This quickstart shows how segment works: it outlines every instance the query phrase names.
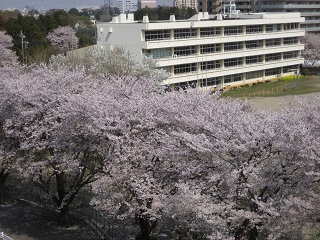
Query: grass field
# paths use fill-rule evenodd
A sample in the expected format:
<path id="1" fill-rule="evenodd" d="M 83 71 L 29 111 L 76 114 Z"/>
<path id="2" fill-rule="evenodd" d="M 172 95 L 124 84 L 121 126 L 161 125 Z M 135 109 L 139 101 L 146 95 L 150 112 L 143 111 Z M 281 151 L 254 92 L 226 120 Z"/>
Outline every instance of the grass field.
<path id="1" fill-rule="evenodd" d="M 315 76 L 299 77 L 292 79 L 281 79 L 275 82 L 263 83 L 256 84 L 252 86 L 246 86 L 239 88 L 231 90 L 225 91 L 222 96 L 227 97 L 247 98 L 260 97 L 273 97 L 291 95 L 298 95 L 311 93 L 320 92 L 320 76 L 313 75 Z"/>

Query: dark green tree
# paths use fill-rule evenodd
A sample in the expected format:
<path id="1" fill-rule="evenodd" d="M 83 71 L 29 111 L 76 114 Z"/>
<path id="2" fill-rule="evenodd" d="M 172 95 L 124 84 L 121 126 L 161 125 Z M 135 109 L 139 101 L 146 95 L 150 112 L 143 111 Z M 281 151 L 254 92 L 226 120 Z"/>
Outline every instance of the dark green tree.
<path id="1" fill-rule="evenodd" d="M 28 63 L 39 63 L 48 61 L 51 55 L 56 54 L 46 37 L 48 33 L 60 26 L 69 26 L 73 27 L 77 26 L 77 35 L 79 38 L 81 47 L 85 46 L 92 45 L 95 34 L 95 30 L 89 17 L 72 14 L 69 14 L 62 10 L 51 10 L 45 15 L 41 15 L 37 18 L 30 16 L 25 16 L 13 14 L 9 15 L 5 12 L 0 12 L 0 30 L 5 31 L 11 36 L 12 36 L 14 45 L 13 50 L 15 51 L 21 62 Z M 22 40 L 21 36 L 21 31 L 24 36 Z"/>
<path id="2" fill-rule="evenodd" d="M 136 20 L 142 20 L 144 15 L 148 15 L 150 21 L 151 20 L 167 20 L 169 19 L 171 14 L 174 14 L 177 20 L 186 19 L 188 19 L 197 13 L 198 12 L 194 9 L 190 8 L 181 8 L 165 6 L 159 6 L 156 8 L 150 8 L 146 7 L 142 9 L 136 11 L 134 14 Z"/>
<path id="3" fill-rule="evenodd" d="M 71 8 L 68 12 L 68 14 L 78 15 L 79 13 L 79 11 L 75 8 Z"/>

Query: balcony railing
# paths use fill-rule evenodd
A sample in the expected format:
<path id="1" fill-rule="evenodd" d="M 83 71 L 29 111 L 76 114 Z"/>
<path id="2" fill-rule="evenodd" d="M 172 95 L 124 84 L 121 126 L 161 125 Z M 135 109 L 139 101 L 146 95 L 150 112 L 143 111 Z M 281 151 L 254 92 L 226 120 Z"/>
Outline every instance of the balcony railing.
<path id="1" fill-rule="evenodd" d="M 318 9 L 320 8 L 320 4 L 278 4 L 276 5 L 261 5 L 261 9 L 293 9 Z"/>

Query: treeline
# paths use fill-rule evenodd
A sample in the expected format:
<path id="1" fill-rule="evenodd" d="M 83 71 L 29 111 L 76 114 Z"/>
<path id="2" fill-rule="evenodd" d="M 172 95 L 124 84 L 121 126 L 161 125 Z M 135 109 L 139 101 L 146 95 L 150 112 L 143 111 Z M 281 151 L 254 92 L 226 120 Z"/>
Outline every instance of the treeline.
<path id="1" fill-rule="evenodd" d="M 76 27 L 76 35 L 79 39 L 79 47 L 85 47 L 94 44 L 95 29 L 88 16 L 82 16 L 68 13 L 62 10 L 51 10 L 45 15 L 41 15 L 36 18 L 33 16 L 23 16 L 15 11 L 11 12 L 5 11 L 0 13 L 0 31 L 5 31 L 8 35 L 12 36 L 14 45 L 13 48 L 20 60 L 25 56 L 25 61 L 32 63 L 46 62 L 52 54 L 56 54 L 47 38 L 48 33 L 60 26 L 67 26 Z M 22 33 L 24 37 L 21 37 L 21 31 Z"/>
<path id="2" fill-rule="evenodd" d="M 169 20 L 171 14 L 174 14 L 176 19 L 179 20 L 183 19 L 187 19 L 191 17 L 197 13 L 196 9 L 190 8 L 183 8 L 164 6 L 159 6 L 156 8 L 150 8 L 146 7 L 142 9 L 138 10 L 134 13 L 135 20 L 142 20 L 144 15 L 148 15 L 149 19 L 152 20 Z"/>

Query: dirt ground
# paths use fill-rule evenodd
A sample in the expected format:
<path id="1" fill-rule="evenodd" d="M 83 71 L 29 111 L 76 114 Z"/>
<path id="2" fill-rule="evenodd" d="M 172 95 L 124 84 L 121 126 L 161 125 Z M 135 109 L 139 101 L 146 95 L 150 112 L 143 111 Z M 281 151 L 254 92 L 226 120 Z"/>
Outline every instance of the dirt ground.
<path id="1" fill-rule="evenodd" d="M 26 202 L 18 201 L 11 205 L 0 206 L 0 232 L 3 232 L 14 240 L 68 240 L 72 239 L 79 240 L 95 240 L 100 239 L 84 222 L 80 221 L 78 223 L 75 227 L 67 228 L 61 228 L 55 225 L 56 217 L 57 217 L 56 213 L 50 210 L 36 206 Z"/>
<path id="2" fill-rule="evenodd" d="M 252 104 L 254 108 L 262 110 L 279 111 L 285 106 L 289 104 L 293 105 L 296 104 L 296 99 L 299 98 L 306 99 L 304 98 L 310 99 L 315 96 L 320 96 L 320 93 L 310 93 L 312 94 L 307 94 L 295 96 L 290 95 L 286 96 L 272 97 L 257 97 L 248 99 L 248 102 Z"/>

